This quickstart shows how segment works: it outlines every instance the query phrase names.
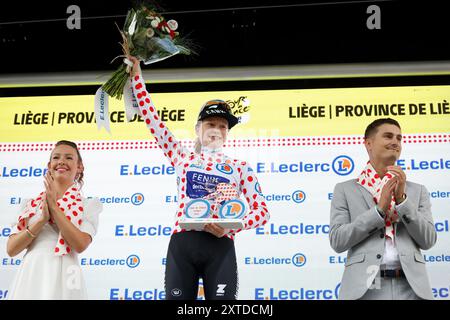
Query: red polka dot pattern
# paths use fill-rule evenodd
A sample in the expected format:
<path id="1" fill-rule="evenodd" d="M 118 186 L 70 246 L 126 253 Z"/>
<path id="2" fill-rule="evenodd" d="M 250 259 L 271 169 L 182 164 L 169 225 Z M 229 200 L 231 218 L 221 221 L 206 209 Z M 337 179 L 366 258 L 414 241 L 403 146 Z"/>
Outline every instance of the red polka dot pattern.
<path id="1" fill-rule="evenodd" d="M 273 138 L 269 137 L 265 138 L 228 139 L 224 147 L 240 148 L 255 147 L 280 146 L 292 147 L 299 146 L 316 146 L 339 145 L 360 145 L 364 143 L 363 136 L 321 136 L 319 137 L 285 137 Z M 151 141 L 144 142 L 140 141 L 128 141 L 124 142 L 108 141 L 98 141 L 86 142 L 77 142 L 79 150 L 109 150 L 132 149 L 153 149 L 157 147 L 156 144 Z M 450 143 L 450 134 L 440 134 L 433 133 L 429 134 L 418 134 L 404 135 L 402 139 L 402 144 L 432 144 L 434 145 Z M 55 144 L 47 143 L 0 143 L 0 152 L 46 151 L 52 151 Z M 192 148 L 194 145 L 194 141 L 187 141 L 186 146 Z M 146 95 L 146 91 L 141 91 L 142 98 Z M 154 113 L 154 110 L 149 111 Z"/>
<path id="2" fill-rule="evenodd" d="M 379 202 L 384 185 L 394 176 L 390 172 L 386 173 L 382 179 L 380 177 L 373 167 L 369 161 L 367 166 L 361 173 L 357 180 L 357 183 L 364 187 L 373 197 L 374 205 L 379 203 Z M 385 218 L 385 237 L 393 239 L 394 235 L 394 225 L 399 219 L 398 214 L 395 209 L 395 199 L 393 196 L 388 207 Z"/>
<path id="3" fill-rule="evenodd" d="M 193 141 L 185 147 L 179 142 L 159 116 L 150 96 L 145 89 L 145 83 L 142 76 L 137 76 L 132 79 L 132 89 L 146 125 L 156 141 L 144 143 L 146 148 L 161 148 L 170 163 L 174 166 L 179 177 L 178 194 L 179 204 L 173 233 L 187 231 L 179 227 L 179 220 L 183 218 L 186 203 L 191 200 L 186 193 L 188 183 L 186 176 L 192 170 L 205 174 L 219 176 L 229 181 L 231 187 L 221 190 L 222 194 L 217 200 L 239 198 L 242 192 L 246 196 L 249 210 L 243 218 L 245 226 L 243 230 L 262 226 L 269 220 L 269 215 L 265 200 L 261 194 L 256 191 L 257 179 L 247 162 L 229 158 L 221 153 L 204 155 L 192 152 L 186 147 L 194 147 Z M 250 140 L 235 140 L 230 146 L 235 147 L 246 141 L 250 144 Z M 230 231 L 226 236 L 233 239 L 236 233 L 242 231 L 242 229 Z M 218 208 L 214 207 L 212 217 L 218 217 L 217 213 Z M 198 167 L 194 170 L 190 167 L 193 163 Z M 228 168 L 224 171 L 217 168 Z M 253 143 L 256 147 L 256 138 Z M 265 143 L 271 139 L 265 139 Z M 258 138 L 258 146 L 260 142 Z"/>
<path id="4" fill-rule="evenodd" d="M 65 215 L 68 220 L 78 228 L 82 223 L 83 208 L 81 200 L 81 194 L 78 188 L 74 185 L 72 186 L 64 193 L 65 197 L 56 201 L 59 208 Z M 42 208 L 42 196 L 45 192 L 41 192 L 38 197 L 27 202 L 24 209 L 24 214 L 20 214 L 18 218 L 18 222 L 13 231 L 13 233 L 17 233 L 25 228 L 25 219 L 30 219 L 34 217 L 39 217 L 43 214 L 41 210 L 37 211 L 38 208 Z M 54 250 L 55 255 L 59 256 L 67 254 L 71 252 L 71 249 L 63 238 L 61 233 L 59 233 L 57 241 Z M 68 199 L 76 200 L 77 202 L 68 203 Z"/>

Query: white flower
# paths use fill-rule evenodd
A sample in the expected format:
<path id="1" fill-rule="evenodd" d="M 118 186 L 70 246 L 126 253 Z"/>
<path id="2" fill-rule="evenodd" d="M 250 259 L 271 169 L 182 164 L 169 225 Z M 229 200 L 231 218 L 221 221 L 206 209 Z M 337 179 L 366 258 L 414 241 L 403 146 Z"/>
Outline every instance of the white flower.
<path id="1" fill-rule="evenodd" d="M 177 30 L 178 26 L 178 25 L 177 21 L 172 19 L 171 21 L 170 19 L 167 23 L 170 29 L 174 31 Z"/>
<path id="2" fill-rule="evenodd" d="M 135 29 L 137 21 L 136 14 L 134 14 L 132 22 L 130 24 L 128 31 L 129 34 L 132 35 L 134 34 Z"/>
<path id="3" fill-rule="evenodd" d="M 155 33 L 153 29 L 152 28 L 148 28 L 146 32 L 146 36 L 149 38 L 153 37 Z"/>
<path id="4" fill-rule="evenodd" d="M 151 25 L 153 28 L 157 28 L 159 24 L 159 21 L 155 19 L 151 21 Z"/>

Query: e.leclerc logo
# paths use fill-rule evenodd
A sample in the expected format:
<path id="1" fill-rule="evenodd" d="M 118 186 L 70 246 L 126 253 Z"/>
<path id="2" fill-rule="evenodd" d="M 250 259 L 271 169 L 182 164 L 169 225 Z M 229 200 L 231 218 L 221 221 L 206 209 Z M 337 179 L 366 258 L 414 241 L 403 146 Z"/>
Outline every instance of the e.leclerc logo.
<path id="1" fill-rule="evenodd" d="M 344 176 L 349 175 L 354 169 L 354 163 L 352 159 L 348 156 L 344 155 L 340 155 L 333 160 L 332 164 L 332 168 L 335 173 L 339 175 Z"/>
<path id="2" fill-rule="evenodd" d="M 403 170 L 422 171 L 426 171 L 431 170 L 435 171 L 442 170 L 450 170 L 450 160 L 442 158 L 438 159 L 429 159 L 427 160 L 410 158 L 412 159 L 401 159 L 397 160 L 397 165 L 400 166 Z"/>
<path id="3" fill-rule="evenodd" d="M 125 258 L 82 258 L 79 263 L 83 266 L 126 266 L 133 269 L 139 266 L 141 261 L 139 256 L 135 254 L 132 254 Z"/>
<path id="4" fill-rule="evenodd" d="M 305 255 L 301 253 L 296 253 L 292 258 L 292 262 L 294 266 L 299 267 L 303 267 L 306 263 L 307 260 Z"/>
<path id="5" fill-rule="evenodd" d="M 268 194 L 262 195 L 265 199 L 266 201 L 271 202 L 288 202 L 292 201 L 298 204 L 303 203 L 306 199 L 306 194 L 304 191 L 300 190 L 295 190 L 297 191 L 292 192 L 292 194 L 289 193 L 285 194 Z"/>
<path id="6" fill-rule="evenodd" d="M 142 193 L 136 193 L 131 196 L 131 202 L 132 204 L 137 206 L 142 204 L 144 201 L 144 197 Z"/>
<path id="7" fill-rule="evenodd" d="M 338 175 L 342 176 L 346 176 L 352 173 L 354 169 L 354 162 L 352 158 L 346 155 L 339 155 L 330 162 L 311 162 L 301 161 L 290 163 L 277 163 L 273 162 L 269 163 L 262 162 L 258 162 L 256 166 L 256 173 L 269 173 L 273 174 L 292 173 L 309 173 L 330 172 L 331 170 Z"/>
<path id="8" fill-rule="evenodd" d="M 8 290 L 6 289 L 0 289 L 0 300 L 6 300 L 8 295 Z"/>
<path id="9" fill-rule="evenodd" d="M 126 263 L 129 268 L 135 268 L 140 264 L 140 260 L 139 256 L 133 254 L 127 257 Z"/>
<path id="10" fill-rule="evenodd" d="M 263 227 L 259 227 L 255 229 L 255 235 L 262 235 L 279 237 L 286 236 L 294 236 L 317 235 L 328 235 L 330 228 L 329 224 L 308 224 L 301 222 L 300 223 L 287 225 L 282 224 L 268 223 Z"/>
<path id="11" fill-rule="evenodd" d="M 5 166 L 4 167 L 0 167 L 0 177 L 7 178 L 20 178 L 37 177 L 41 177 L 45 175 L 48 169 L 46 168 L 37 168 L 32 166 L 19 168 L 13 168 Z"/>
<path id="12" fill-rule="evenodd" d="M 432 288 L 432 293 L 434 298 L 439 300 L 443 300 L 441 299 L 447 300 L 450 296 L 450 285 L 446 287 L 440 287 Z"/>
<path id="13" fill-rule="evenodd" d="M 112 300 L 165 300 L 165 293 L 164 289 L 155 288 L 140 290 L 142 289 L 122 288 L 110 288 L 109 293 L 109 299 Z"/>
<path id="14" fill-rule="evenodd" d="M 294 191 L 294 193 L 292 195 L 292 200 L 296 203 L 300 203 L 304 202 L 306 198 L 306 193 L 301 190 L 296 190 L 298 191 Z"/>
<path id="15" fill-rule="evenodd" d="M 247 265 L 268 265 L 272 266 L 277 265 L 291 265 L 297 267 L 302 267 L 306 264 L 307 260 L 306 256 L 302 253 L 297 253 L 290 257 L 273 257 L 275 256 L 269 257 L 245 257 L 243 262 Z"/>
<path id="16" fill-rule="evenodd" d="M 255 288 L 255 300 L 329 300 L 338 299 L 338 296 L 340 288 L 340 282 L 333 288 L 328 288 L 316 289 L 300 287 L 300 288 L 289 289 L 285 288 Z"/>
<path id="17" fill-rule="evenodd" d="M 143 194 L 141 193 L 135 193 L 130 196 L 116 196 L 100 197 L 99 199 L 102 203 L 107 204 L 130 204 L 130 203 L 136 206 L 137 206 L 141 205 L 144 201 L 145 199 Z"/>
<path id="18" fill-rule="evenodd" d="M 125 164 L 120 166 L 119 172 L 120 176 L 137 176 L 160 175 L 171 175 L 175 174 L 175 168 L 172 166 L 168 166 L 164 164 L 153 166 L 144 166 L 136 164 L 133 165 Z"/>
<path id="19" fill-rule="evenodd" d="M 160 225 L 147 226 L 131 225 L 115 225 L 115 237 L 159 237 L 170 236 L 172 232 L 172 228 L 168 226 Z"/>
<path id="20" fill-rule="evenodd" d="M 262 194 L 263 196 L 261 187 L 258 181 L 255 185 L 255 190 L 258 194 L 262 196 Z"/>

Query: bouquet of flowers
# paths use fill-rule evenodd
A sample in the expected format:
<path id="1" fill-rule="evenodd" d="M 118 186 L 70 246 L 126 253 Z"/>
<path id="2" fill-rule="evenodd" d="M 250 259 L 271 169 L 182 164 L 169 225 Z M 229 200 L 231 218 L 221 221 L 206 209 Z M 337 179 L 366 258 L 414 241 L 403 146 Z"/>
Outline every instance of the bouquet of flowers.
<path id="1" fill-rule="evenodd" d="M 118 57 L 125 57 L 124 63 L 115 71 L 111 77 L 101 88 L 110 96 L 118 99 L 122 98 L 124 88 L 129 76 L 130 69 L 133 65 L 125 58 L 129 55 L 134 56 L 146 64 L 154 63 L 178 54 L 190 55 L 191 51 L 188 47 L 188 41 L 180 37 L 179 32 L 177 32 L 178 24 L 175 20 L 170 20 L 166 21 L 163 16 L 143 4 L 138 9 L 130 9 L 126 18 L 123 30 L 120 30 L 123 42 L 121 44 L 124 54 Z"/>

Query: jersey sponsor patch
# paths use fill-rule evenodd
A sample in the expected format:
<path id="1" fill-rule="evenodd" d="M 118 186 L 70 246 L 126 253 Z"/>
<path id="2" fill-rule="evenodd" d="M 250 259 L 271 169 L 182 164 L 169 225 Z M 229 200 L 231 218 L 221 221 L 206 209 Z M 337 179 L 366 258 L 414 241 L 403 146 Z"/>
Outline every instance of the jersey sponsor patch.
<path id="1" fill-rule="evenodd" d="M 192 199 L 202 198 L 215 191 L 217 184 L 222 183 L 228 183 L 231 181 L 223 177 L 202 173 L 194 171 L 188 171 L 186 175 L 187 181 L 187 196 Z"/>
<path id="2" fill-rule="evenodd" d="M 221 172 L 225 174 L 231 174 L 233 173 L 233 169 L 229 164 L 225 163 L 220 163 L 216 165 L 216 169 Z"/>

